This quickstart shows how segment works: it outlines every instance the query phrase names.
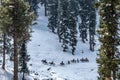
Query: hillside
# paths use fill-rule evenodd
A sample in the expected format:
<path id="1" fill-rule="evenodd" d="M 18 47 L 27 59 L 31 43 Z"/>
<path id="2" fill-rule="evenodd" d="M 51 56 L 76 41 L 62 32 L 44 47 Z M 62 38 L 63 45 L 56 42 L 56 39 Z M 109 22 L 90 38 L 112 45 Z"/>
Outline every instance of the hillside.
<path id="1" fill-rule="evenodd" d="M 44 16 L 44 7 L 40 6 L 40 9 L 38 10 L 39 16 L 36 21 L 39 24 L 34 25 L 33 27 L 33 31 L 32 35 L 31 40 L 28 44 L 28 52 L 31 58 L 28 65 L 29 65 L 30 74 L 31 75 L 27 77 L 26 80 L 63 80 L 97 80 L 98 73 L 97 72 L 97 67 L 96 58 L 97 50 L 99 46 L 97 38 L 97 35 L 96 37 L 96 41 L 95 52 L 91 52 L 89 49 L 89 41 L 83 44 L 80 38 L 78 38 L 78 42 L 75 54 L 76 55 L 72 56 L 70 51 L 66 52 L 63 52 L 61 46 L 61 44 L 59 43 L 57 34 L 53 34 L 52 31 L 51 33 L 47 27 L 48 20 L 47 20 L 48 18 Z M 1 68 L 0 71 L 0 79 L 5 80 L 12 80 L 12 68 L 13 63 L 11 62 L 9 62 L 9 57 L 7 57 L 7 67 L 6 65 L 7 70 L 5 71 L 4 72 Z M 89 62 L 83 62 L 79 60 L 83 58 L 88 58 Z M 47 64 L 43 64 L 41 61 L 41 60 L 45 60 L 46 58 Z M 71 62 L 74 58 L 76 61 L 78 58 L 79 62 Z M 53 62 L 52 61 L 56 64 L 54 65 L 50 65 L 49 62 Z M 63 61 L 65 65 L 61 66 L 60 63 Z M 71 63 L 69 65 L 68 62 L 69 60 L 70 62 Z M 21 80 L 21 77 L 18 78 Z M 2 56 L 0 59 L 2 60 Z M 83 50 L 83 54 L 82 52 Z M 19 76 L 21 76 L 20 74 Z"/>
<path id="2" fill-rule="evenodd" d="M 33 31 L 31 40 L 28 45 L 28 51 L 31 56 L 31 60 L 30 60 L 29 64 L 33 64 L 32 65 L 30 68 L 30 69 L 33 73 L 34 71 L 39 74 L 37 75 L 32 74 L 36 77 L 38 77 L 38 80 L 41 80 L 45 78 L 54 78 L 56 80 L 90 80 L 97 80 L 97 71 L 96 56 L 98 45 L 97 43 L 95 47 L 95 52 L 90 52 L 88 42 L 84 43 L 81 42 L 81 40 L 80 38 L 77 47 L 77 49 L 75 53 L 75 56 L 71 55 L 71 53 L 69 52 L 62 52 L 62 50 L 59 41 L 58 43 L 58 38 L 56 34 L 51 33 L 47 27 L 47 17 L 44 16 L 44 8 L 42 7 L 40 7 L 39 13 L 39 17 L 37 19 L 37 25 L 33 27 Z M 79 61 L 82 57 L 85 58 L 87 57 L 89 60 L 89 62 L 72 63 L 68 65 L 67 62 L 73 59 L 79 59 Z M 44 60 L 45 58 L 47 62 L 49 62 L 54 61 L 55 65 L 56 66 L 50 66 L 50 64 L 46 65 L 42 64 L 41 60 Z M 62 61 L 66 64 L 64 66 L 60 66 L 61 61 Z M 82 55 L 82 51 L 83 49 L 84 53 Z M 46 69 L 50 68 L 50 70 L 49 71 Z M 61 79 L 56 79 L 59 78 Z"/>

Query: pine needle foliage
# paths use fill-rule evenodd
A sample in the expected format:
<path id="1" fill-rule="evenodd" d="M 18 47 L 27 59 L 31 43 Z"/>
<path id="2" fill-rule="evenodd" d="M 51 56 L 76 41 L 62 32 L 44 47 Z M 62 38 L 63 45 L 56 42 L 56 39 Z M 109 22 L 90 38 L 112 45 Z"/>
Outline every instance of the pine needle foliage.
<path id="1" fill-rule="evenodd" d="M 100 18 L 100 30 L 99 28 L 98 32 L 100 35 L 99 42 L 100 40 L 101 44 L 99 51 L 99 59 L 98 57 L 97 61 L 99 64 L 99 70 L 98 68 L 99 76 L 99 80 L 117 80 L 118 78 L 118 74 L 116 73 L 119 73 L 120 57 L 117 57 L 120 55 L 118 47 L 120 44 L 119 45 L 120 40 L 118 32 L 119 31 L 118 22 L 118 9 L 116 9 L 116 6 L 118 6 L 118 1 L 116 0 L 101 0 L 99 4 L 99 8 L 100 12 L 99 10 Z"/>

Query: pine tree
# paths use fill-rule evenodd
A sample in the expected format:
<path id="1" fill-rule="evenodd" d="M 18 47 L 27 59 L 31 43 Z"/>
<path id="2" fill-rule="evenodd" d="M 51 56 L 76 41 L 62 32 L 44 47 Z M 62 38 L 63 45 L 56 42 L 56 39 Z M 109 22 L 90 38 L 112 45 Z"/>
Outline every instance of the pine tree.
<path id="1" fill-rule="evenodd" d="M 3 61 L 2 65 L 2 69 L 5 70 L 6 60 L 6 54 L 10 54 L 12 52 L 11 47 L 12 44 L 10 42 L 11 40 L 9 36 L 6 35 L 8 34 L 3 33 L 5 34 L 1 34 L 1 39 L 0 37 L 1 40 L 0 41 L 1 47 L 0 45 L 1 49 L 0 47 L 1 51 L 0 49 L 1 52 L 0 53 L 4 54 L 3 55 L 3 60 L 2 63 Z"/>
<path id="2" fill-rule="evenodd" d="M 48 0 L 48 13 L 49 11 L 48 15 L 49 13 L 48 18 L 48 22 L 49 20 L 48 26 L 50 30 L 54 33 L 55 33 L 58 26 L 57 22 L 58 24 L 58 9 L 57 11 L 58 7 L 58 0 Z"/>
<path id="3" fill-rule="evenodd" d="M 6 56 L 4 55 L 9 54 L 10 54 L 14 51 L 12 51 L 12 46 L 11 48 L 12 44 L 11 41 L 11 37 L 6 34 L 7 35 L 3 34 L 3 46 L 2 44 L 3 48 L 3 52 L 4 56 L 3 59 L 3 63 L 4 65 L 1 66 L 4 67 L 5 70 L 5 58 Z"/>
<path id="4" fill-rule="evenodd" d="M 100 35 L 100 39 L 99 39 L 101 43 L 101 46 L 99 50 L 99 59 L 98 57 L 97 61 L 99 64 L 99 70 L 98 68 L 99 76 L 99 80 L 119 80 L 119 79 L 118 75 L 120 71 L 119 72 L 120 57 L 117 57 L 120 55 L 119 51 L 117 47 L 118 46 L 120 45 L 120 40 L 118 32 L 119 28 L 118 30 L 118 18 L 117 5 L 120 5 L 118 1 L 119 0 L 101 0 L 100 3 L 100 29 L 98 31 Z"/>
<path id="5" fill-rule="evenodd" d="M 80 38 L 81 36 L 83 42 L 84 44 L 86 39 L 87 41 L 87 33 L 88 27 L 89 15 L 88 15 L 90 11 L 90 9 L 89 11 L 91 1 L 89 0 L 81 0 L 79 1 L 80 7 L 79 13 L 81 20 L 81 22 L 79 26 Z"/>
<path id="6" fill-rule="evenodd" d="M 69 3 L 69 22 L 68 26 L 69 30 L 69 39 L 72 52 L 72 54 L 73 56 L 76 48 L 75 47 L 77 44 L 77 27 L 76 29 L 77 25 L 77 21 L 76 23 L 77 19 L 77 9 L 76 4 L 77 6 L 76 0 L 70 0 Z"/>
<path id="7" fill-rule="evenodd" d="M 60 41 L 62 43 L 62 47 L 64 52 L 67 51 L 68 47 L 68 42 L 69 42 L 68 38 L 69 34 L 68 29 L 68 1 L 66 0 L 59 0 L 58 3 L 58 26 L 57 31 L 59 39 L 59 43 Z"/>
<path id="8" fill-rule="evenodd" d="M 10 40 L 7 35 L 8 34 L 10 33 L 6 33 L 7 30 L 1 28 L 4 26 L 5 26 L 3 21 L 0 22 L 1 25 L 0 26 L 1 30 L 4 30 L 1 32 L 2 36 L 2 41 L 1 41 L 3 44 L 2 48 L 3 50 L 2 49 L 3 56 L 3 60 L 2 69 L 6 70 L 5 69 L 5 61 L 6 55 L 5 57 L 6 53 L 10 53 L 9 52 L 10 47 L 9 49 L 10 46 L 7 44 L 11 44 L 9 42 Z M 1 0 L 0 4 L 1 2 L 1 5 L 3 5 L 2 2 L 3 4 L 2 0 Z M 4 15 L 3 18 L 5 17 Z M 1 12 L 2 14 L 2 11 Z M 4 11 L 3 10 L 3 12 L 4 12 Z M 9 19 L 8 20 L 9 22 Z M 9 23 L 8 22 L 8 24 L 9 24 Z"/>
<path id="9" fill-rule="evenodd" d="M 6 35 L 7 33 L 5 32 L 9 30 L 6 29 L 7 25 L 10 25 L 11 21 L 11 20 L 7 18 L 11 18 L 10 17 L 8 13 L 9 9 L 8 10 L 6 6 L 4 6 L 3 1 L 1 1 L 0 10 L 2 10 L 0 13 L 0 14 L 4 14 L 6 15 L 1 15 L 0 19 L 1 17 L 1 19 L 5 19 L 0 21 L 0 26 L 1 32 L 3 35 L 3 40 L 2 38 L 3 45 L 2 49 L 3 48 L 2 52 L 3 54 L 3 62 L 2 67 L 5 71 L 5 61 L 6 47 Z M 4 9 L 1 7 L 2 5 L 4 8 Z M 2 28 L 5 27 L 5 29 Z M 6 9 L 7 9 L 7 10 L 6 11 Z"/>
<path id="10" fill-rule="evenodd" d="M 3 60 L 2 69 L 5 70 L 5 46 L 6 36 L 4 32 L 3 37 Z M 1 0 L 0 5 L 2 5 L 2 0 Z"/>
<path id="11" fill-rule="evenodd" d="M 94 38 L 96 25 L 96 11 L 94 6 L 95 2 L 95 0 L 91 0 L 89 4 L 90 4 L 89 9 L 90 11 L 88 15 L 89 15 L 89 40 L 90 50 L 93 51 L 94 51 L 95 41 L 94 43 Z"/>
<path id="12" fill-rule="evenodd" d="M 81 19 L 81 23 L 79 24 L 79 28 L 80 36 L 82 39 L 83 43 L 85 43 L 85 39 L 87 41 L 88 40 L 87 37 L 89 34 L 89 40 L 90 50 L 93 51 L 94 51 L 94 44 L 95 46 L 94 37 L 95 33 L 96 21 L 96 11 L 94 5 L 96 0 L 80 0 L 78 1 L 80 5 L 80 7 L 79 14 Z M 89 33 L 88 35 L 88 31 L 89 29 Z"/>
<path id="13" fill-rule="evenodd" d="M 14 49 L 14 80 L 18 80 L 18 50 L 19 38 L 20 40 L 23 35 L 24 35 L 23 33 L 28 31 L 30 28 L 30 26 L 29 26 L 31 23 L 34 17 L 34 14 L 29 12 L 29 7 L 28 3 L 26 3 L 22 0 L 3 0 L 3 2 L 1 6 L 0 7 L 0 18 L 1 16 L 0 20 L 2 24 L 1 23 L 1 27 L 3 31 L 3 32 L 7 32 L 8 34 L 8 32 L 12 35 L 13 39 Z"/>
<path id="14" fill-rule="evenodd" d="M 20 65 L 19 69 L 20 73 L 24 73 L 23 74 L 22 80 L 25 80 L 25 74 L 29 74 L 29 70 L 27 64 L 27 63 L 30 59 L 30 57 L 27 53 L 26 41 L 24 40 L 21 46 L 20 45 L 19 56 L 19 67 Z"/>

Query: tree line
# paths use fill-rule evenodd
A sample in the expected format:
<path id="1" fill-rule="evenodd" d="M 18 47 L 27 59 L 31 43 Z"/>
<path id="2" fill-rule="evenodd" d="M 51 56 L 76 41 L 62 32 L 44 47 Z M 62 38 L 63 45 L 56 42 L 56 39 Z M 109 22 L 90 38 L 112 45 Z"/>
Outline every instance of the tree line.
<path id="1" fill-rule="evenodd" d="M 94 42 L 94 37 L 97 31 L 96 30 L 96 9 L 98 9 L 100 17 L 100 21 L 99 30 L 98 29 L 100 45 L 97 61 L 98 65 L 98 71 L 99 75 L 98 79 L 101 80 L 119 80 L 120 78 L 120 52 L 118 46 L 120 46 L 120 36 L 119 32 L 120 28 L 119 24 L 120 10 L 120 1 L 118 0 L 100 0 L 98 3 L 97 0 L 45 0 L 45 2 L 43 2 L 45 5 L 45 16 L 48 16 L 48 22 L 49 20 L 48 26 L 50 30 L 54 33 L 57 33 L 59 38 L 59 42 L 63 45 L 61 45 L 63 49 L 65 52 L 70 48 L 73 55 L 75 51 L 77 43 L 77 37 L 78 31 L 80 35 L 79 35 L 82 40 L 83 44 L 84 43 L 89 40 L 90 50 L 93 51 L 94 51 L 95 41 Z M 80 18 L 80 22 L 78 21 L 78 17 Z M 79 27 L 77 26 L 79 23 Z M 89 35 L 89 39 L 88 37 Z"/>
<path id="2" fill-rule="evenodd" d="M 48 22 L 49 20 L 48 26 L 49 28 L 52 32 L 57 34 L 59 38 L 59 42 L 61 43 L 61 47 L 62 47 L 64 52 L 68 51 L 70 48 L 72 55 L 74 55 L 76 48 L 78 40 L 78 38 L 77 34 L 79 34 L 79 37 L 82 41 L 84 43 L 89 40 L 90 50 L 93 51 L 94 51 L 95 42 L 94 40 L 96 25 L 96 10 L 94 6 L 95 0 L 42 0 L 41 3 L 42 4 L 44 4 L 45 10 L 45 16 L 48 16 Z M 89 39 L 88 37 L 89 35 Z"/>

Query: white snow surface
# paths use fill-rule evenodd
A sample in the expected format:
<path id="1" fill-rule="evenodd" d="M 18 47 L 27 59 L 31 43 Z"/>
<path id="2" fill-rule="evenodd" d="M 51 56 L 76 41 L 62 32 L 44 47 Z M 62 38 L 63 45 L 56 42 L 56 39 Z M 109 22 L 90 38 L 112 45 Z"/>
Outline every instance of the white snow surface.
<path id="1" fill-rule="evenodd" d="M 61 45 L 59 42 L 57 34 L 54 34 L 50 31 L 49 30 L 47 26 L 48 22 L 48 18 L 44 16 L 44 7 L 42 6 L 41 5 L 39 11 L 38 9 L 39 16 L 36 21 L 39 24 L 37 24 L 33 26 L 33 30 L 34 32 L 32 34 L 31 40 L 28 44 L 28 52 L 31 58 L 31 59 L 28 64 L 30 72 L 30 75 L 26 77 L 26 80 L 97 80 L 97 76 L 98 76 L 97 70 L 98 66 L 97 67 L 96 59 L 98 51 L 99 43 L 97 38 L 96 36 L 96 40 L 95 51 L 93 52 L 92 53 L 89 49 L 89 41 L 85 42 L 87 43 L 82 43 L 80 38 L 78 38 L 78 43 L 76 49 L 75 55 L 74 56 L 72 55 L 70 50 L 67 52 L 63 52 L 61 46 Z M 13 68 L 13 63 L 9 62 L 8 61 L 6 68 L 8 69 L 4 71 L 5 70 L 0 69 L 0 80 L 12 80 Z M 86 58 L 86 56 L 89 60 L 89 62 L 85 62 L 73 63 L 67 64 L 68 60 L 77 59 Z M 53 66 L 49 64 L 47 64 L 45 65 L 40 61 L 44 59 L 46 59 L 48 63 L 49 62 L 53 61 L 56 64 Z M 65 64 L 66 65 L 62 66 L 59 64 L 63 61 Z M 21 80 L 21 75 L 20 73 L 19 77 L 20 75 L 19 80 Z M 82 49 L 84 53 L 82 55 Z M 2 59 L 2 57 L 0 57 L 1 61 Z"/>

